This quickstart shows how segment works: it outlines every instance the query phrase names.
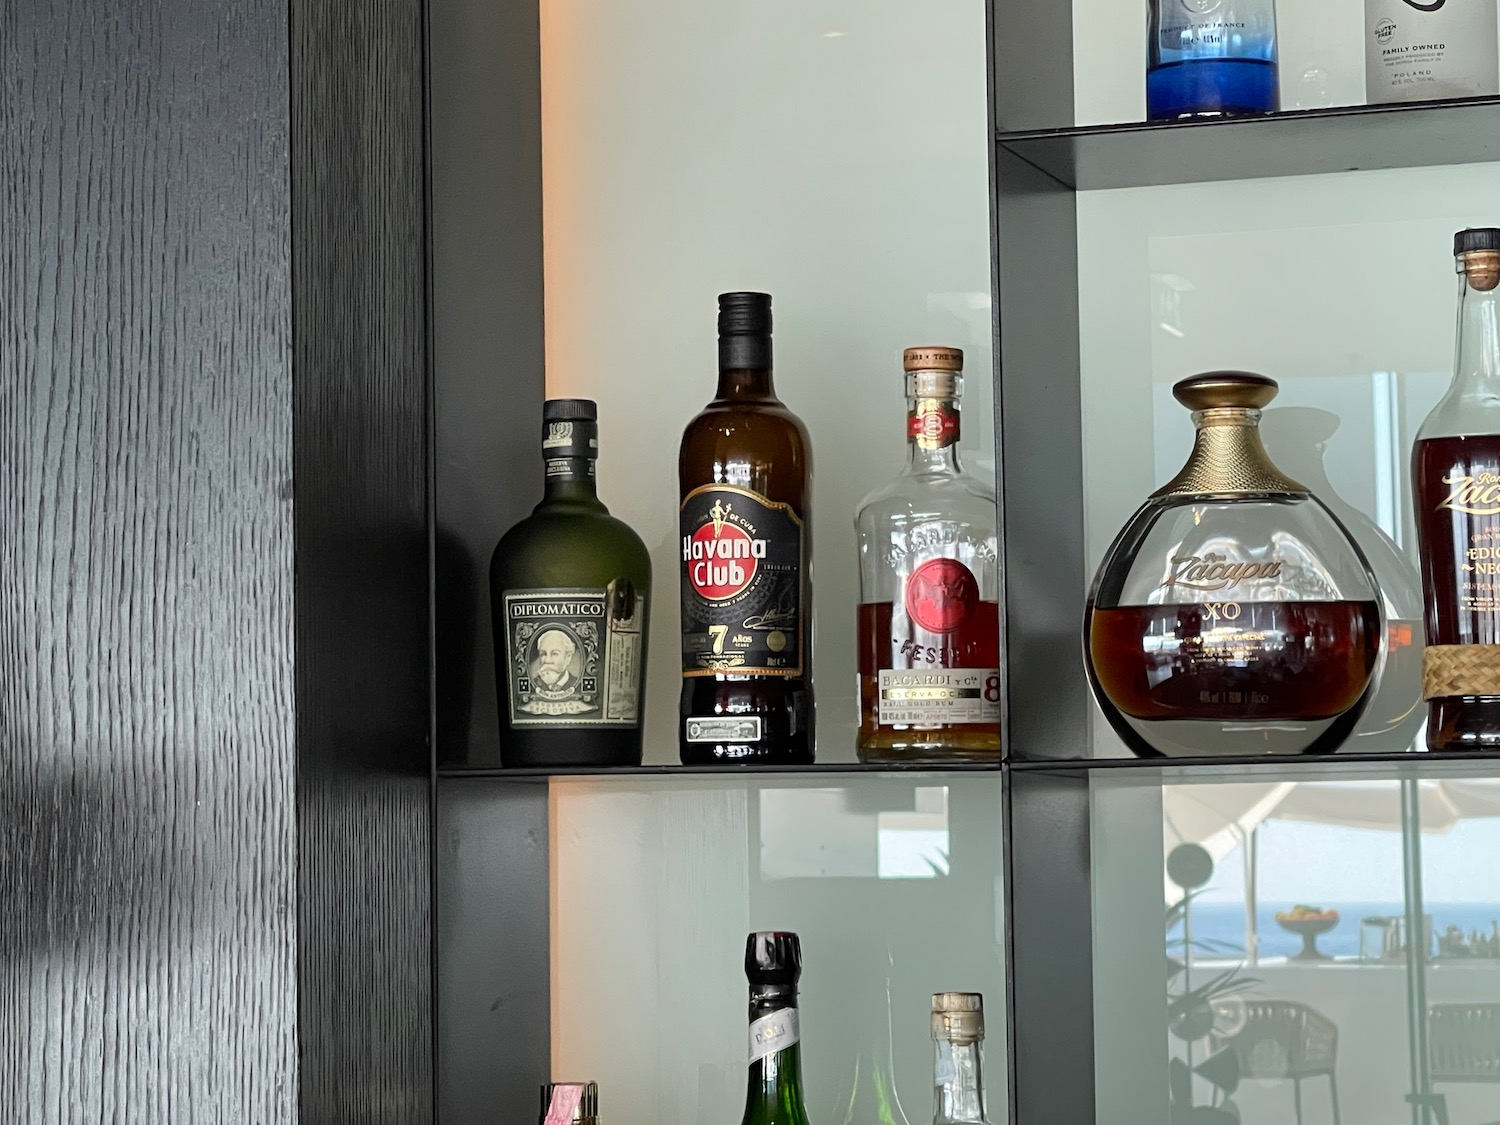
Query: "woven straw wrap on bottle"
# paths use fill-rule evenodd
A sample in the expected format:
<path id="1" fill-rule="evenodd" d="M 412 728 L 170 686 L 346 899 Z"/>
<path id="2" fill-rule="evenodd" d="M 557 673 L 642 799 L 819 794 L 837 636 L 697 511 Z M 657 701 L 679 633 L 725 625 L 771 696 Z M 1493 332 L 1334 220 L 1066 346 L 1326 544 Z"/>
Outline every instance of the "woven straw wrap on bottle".
<path id="1" fill-rule="evenodd" d="M 1465 645 L 1436 645 L 1425 648 L 1423 663 L 1423 694 L 1425 699 L 1479 695 L 1500 695 L 1500 644 L 1469 644 Z"/>

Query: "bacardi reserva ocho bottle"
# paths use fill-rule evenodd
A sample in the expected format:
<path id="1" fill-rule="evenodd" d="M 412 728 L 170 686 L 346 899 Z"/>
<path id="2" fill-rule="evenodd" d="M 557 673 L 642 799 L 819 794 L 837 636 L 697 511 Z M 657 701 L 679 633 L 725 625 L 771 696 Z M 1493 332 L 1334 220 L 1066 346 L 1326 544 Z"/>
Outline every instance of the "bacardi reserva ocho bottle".
<path id="1" fill-rule="evenodd" d="M 541 450 L 545 465 L 545 495 L 531 515 L 514 526 L 498 543 L 491 561 L 490 586 L 503 763 L 507 767 L 619 766 L 641 764 L 643 697 L 651 571 L 649 555 L 638 534 L 610 514 L 596 494 L 597 410 L 592 400 L 562 399 L 545 402 Z"/>
<path id="2" fill-rule="evenodd" d="M 764 293 L 738 292 L 719 296 L 719 374 L 716 397 L 688 424 L 682 440 L 679 466 L 682 674 L 679 732 L 681 759 L 685 764 L 808 763 L 814 758 L 810 510 L 812 465 L 810 444 L 803 424 L 777 399 L 772 381 L 771 299 Z"/>
<path id="3" fill-rule="evenodd" d="M 1143 756 L 1212 756 L 1332 752 L 1355 727 L 1380 662 L 1384 623 L 1375 577 L 1363 552 L 1323 502 L 1271 463 L 1259 436 L 1260 413 L 1278 391 L 1270 378 L 1242 372 L 1215 372 L 1187 378 L 1174 387 L 1175 398 L 1193 412 L 1197 435 L 1192 455 L 1180 473 L 1150 497 L 1125 526 L 1103 559 L 1088 602 L 1084 632 L 1086 664 L 1099 706 L 1127 747 Z"/>
<path id="4" fill-rule="evenodd" d="M 861 760 L 875 762 L 997 761 L 1000 755 L 1000 705 L 997 510 L 994 489 L 962 470 L 958 454 L 963 354 L 954 347 L 908 348 L 903 355 L 907 403 L 908 456 L 904 472 L 863 500 L 855 520 L 860 559 L 860 601 L 857 619 L 861 720 L 856 746 Z"/>
<path id="5" fill-rule="evenodd" d="M 1433 751 L 1500 750 L 1500 287 L 1500 228 L 1459 231 L 1453 244 L 1460 284 L 1454 379 L 1448 390 L 1420 427 L 1413 451 L 1412 479 L 1424 586 L 1427 645 L 1423 667 L 1424 695 L 1429 701 L 1427 744 Z"/>

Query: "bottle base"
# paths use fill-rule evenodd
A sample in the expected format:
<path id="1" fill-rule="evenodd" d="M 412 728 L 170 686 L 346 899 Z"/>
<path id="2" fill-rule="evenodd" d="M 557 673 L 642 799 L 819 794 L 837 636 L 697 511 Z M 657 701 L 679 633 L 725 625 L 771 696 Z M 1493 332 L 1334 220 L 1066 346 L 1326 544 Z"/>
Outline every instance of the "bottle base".
<path id="1" fill-rule="evenodd" d="M 643 758 L 642 736 L 639 730 L 581 730 L 549 732 L 547 737 L 502 731 L 501 750 L 501 766 L 508 769 L 606 769 L 641 766 Z"/>
<path id="2" fill-rule="evenodd" d="M 1500 755 L 1500 696 L 1463 696 L 1459 697 L 1443 697 L 1430 700 L 1427 733 L 1427 748 L 1434 753 L 1492 752 Z"/>
<path id="3" fill-rule="evenodd" d="M 814 764 L 815 756 L 810 747 L 769 747 L 764 745 L 695 743 L 682 745 L 680 752 L 681 764 L 688 766 L 786 766 Z"/>
<path id="4" fill-rule="evenodd" d="M 869 764 L 914 765 L 998 765 L 1003 756 L 998 732 L 988 733 L 886 731 L 862 732 L 857 739 L 856 751 L 860 761 Z"/>

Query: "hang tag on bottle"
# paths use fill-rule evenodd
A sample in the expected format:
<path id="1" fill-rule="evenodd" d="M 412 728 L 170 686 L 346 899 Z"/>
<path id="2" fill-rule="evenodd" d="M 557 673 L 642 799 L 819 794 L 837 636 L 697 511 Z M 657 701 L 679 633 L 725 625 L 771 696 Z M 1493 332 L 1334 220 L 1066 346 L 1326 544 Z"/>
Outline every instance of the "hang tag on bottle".
<path id="1" fill-rule="evenodd" d="M 574 1084 L 555 1086 L 544 1125 L 573 1125 L 577 1111 L 581 1103 L 585 1090 L 585 1086 Z"/>

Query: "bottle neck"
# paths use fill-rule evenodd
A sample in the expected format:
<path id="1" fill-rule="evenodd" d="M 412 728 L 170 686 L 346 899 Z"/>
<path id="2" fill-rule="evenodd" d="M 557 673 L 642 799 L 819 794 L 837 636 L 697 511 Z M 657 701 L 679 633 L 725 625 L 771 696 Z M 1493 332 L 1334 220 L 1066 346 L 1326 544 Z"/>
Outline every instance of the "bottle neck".
<path id="1" fill-rule="evenodd" d="M 959 475 L 962 471 L 958 450 L 961 414 L 958 398 L 909 398 L 907 419 L 908 449 L 907 473 L 916 474 L 938 474 Z"/>
<path id="2" fill-rule="evenodd" d="M 934 1125 L 984 1125 L 981 1042 L 963 1042 L 940 1039 L 936 1043 L 934 1099 Z"/>
<path id="3" fill-rule="evenodd" d="M 1460 272 L 1460 295 L 1455 352 L 1455 376 L 1453 392 L 1463 398 L 1484 399 L 1492 406 L 1500 401 L 1500 291 L 1493 271 Z"/>
<path id="4" fill-rule="evenodd" d="M 720 335 L 719 342 L 719 378 L 716 398 L 720 400 L 775 400 L 775 393 L 772 378 L 772 348 L 770 335 L 735 335 Z"/>
<path id="5" fill-rule="evenodd" d="M 598 504 L 595 470 L 595 460 L 591 458 L 548 458 L 545 462 L 545 480 L 543 504 Z"/>
<path id="6" fill-rule="evenodd" d="M 750 1000 L 749 1060 L 744 1125 L 761 1125 L 773 1122 L 777 1125 L 805 1125 L 806 1119 L 803 1101 L 800 1049 L 800 1027 L 795 988 L 786 989 L 752 986 Z"/>
<path id="7" fill-rule="evenodd" d="M 598 448 L 597 423 L 589 418 L 547 422 L 544 432 L 542 447 L 545 485 L 543 505 L 571 504 L 598 506 L 595 471 Z"/>

